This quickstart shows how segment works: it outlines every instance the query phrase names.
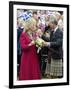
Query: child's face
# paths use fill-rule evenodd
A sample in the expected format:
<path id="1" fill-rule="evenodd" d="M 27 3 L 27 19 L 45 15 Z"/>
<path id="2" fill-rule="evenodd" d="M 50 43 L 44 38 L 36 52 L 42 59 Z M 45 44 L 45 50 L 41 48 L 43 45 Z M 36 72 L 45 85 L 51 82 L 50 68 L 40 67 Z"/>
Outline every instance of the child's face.
<path id="1" fill-rule="evenodd" d="M 38 37 L 41 37 L 43 33 L 41 32 L 43 31 L 37 31 L 37 33 L 36 33 Z"/>

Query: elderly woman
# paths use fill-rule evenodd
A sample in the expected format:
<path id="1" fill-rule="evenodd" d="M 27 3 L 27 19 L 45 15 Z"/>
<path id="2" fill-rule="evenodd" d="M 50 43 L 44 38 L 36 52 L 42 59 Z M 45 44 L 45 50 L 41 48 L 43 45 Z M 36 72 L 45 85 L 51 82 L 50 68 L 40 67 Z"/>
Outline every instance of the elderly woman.
<path id="1" fill-rule="evenodd" d="M 26 21 L 24 23 L 25 32 L 22 32 L 21 36 L 20 37 L 20 42 L 22 50 L 21 63 L 20 68 L 20 72 L 19 79 L 22 80 L 32 80 L 41 79 L 41 77 L 40 66 L 38 57 L 37 53 L 36 46 L 33 40 L 33 36 L 32 33 L 35 32 L 36 28 L 36 20 L 35 19 L 31 17 L 32 18 L 30 18 Z"/>

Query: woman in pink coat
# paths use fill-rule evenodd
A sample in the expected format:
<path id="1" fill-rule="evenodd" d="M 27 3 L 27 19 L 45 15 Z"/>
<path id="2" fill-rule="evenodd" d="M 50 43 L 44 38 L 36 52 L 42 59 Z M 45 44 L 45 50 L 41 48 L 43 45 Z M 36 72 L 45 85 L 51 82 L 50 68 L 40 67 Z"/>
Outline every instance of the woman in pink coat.
<path id="1" fill-rule="evenodd" d="M 23 31 L 20 37 L 20 43 L 22 50 L 21 62 L 20 67 L 20 71 L 19 80 L 32 80 L 41 79 L 40 65 L 39 61 L 40 62 L 38 58 L 37 51 L 36 52 L 36 47 L 33 40 L 32 34 L 34 31 L 35 29 L 36 31 L 36 21 L 32 18 L 30 18 L 25 24 L 25 26 L 24 26 L 26 30 L 24 33 Z"/>

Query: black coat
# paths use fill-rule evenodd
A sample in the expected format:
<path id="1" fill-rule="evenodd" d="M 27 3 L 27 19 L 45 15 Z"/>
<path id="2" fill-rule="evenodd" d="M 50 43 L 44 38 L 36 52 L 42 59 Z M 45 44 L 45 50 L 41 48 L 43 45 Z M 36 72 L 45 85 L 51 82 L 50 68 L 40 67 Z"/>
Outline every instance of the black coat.
<path id="1" fill-rule="evenodd" d="M 22 34 L 23 29 L 20 28 L 20 26 L 17 30 L 17 54 L 20 55 L 21 53 L 21 49 L 19 40 L 20 38 L 21 32 Z"/>
<path id="2" fill-rule="evenodd" d="M 53 59 L 62 59 L 63 57 L 63 51 L 62 53 L 63 49 L 62 51 L 63 38 L 63 33 L 59 28 L 55 31 L 57 32 L 52 33 L 54 32 L 51 32 L 50 39 L 50 44 L 51 56 Z"/>

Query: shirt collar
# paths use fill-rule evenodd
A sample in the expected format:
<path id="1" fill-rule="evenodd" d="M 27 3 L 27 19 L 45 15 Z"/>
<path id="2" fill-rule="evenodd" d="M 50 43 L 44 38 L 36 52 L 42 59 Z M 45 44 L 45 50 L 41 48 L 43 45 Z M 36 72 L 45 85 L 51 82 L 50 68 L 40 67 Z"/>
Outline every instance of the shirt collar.
<path id="1" fill-rule="evenodd" d="M 58 25 L 54 30 L 55 33 L 58 28 Z"/>

